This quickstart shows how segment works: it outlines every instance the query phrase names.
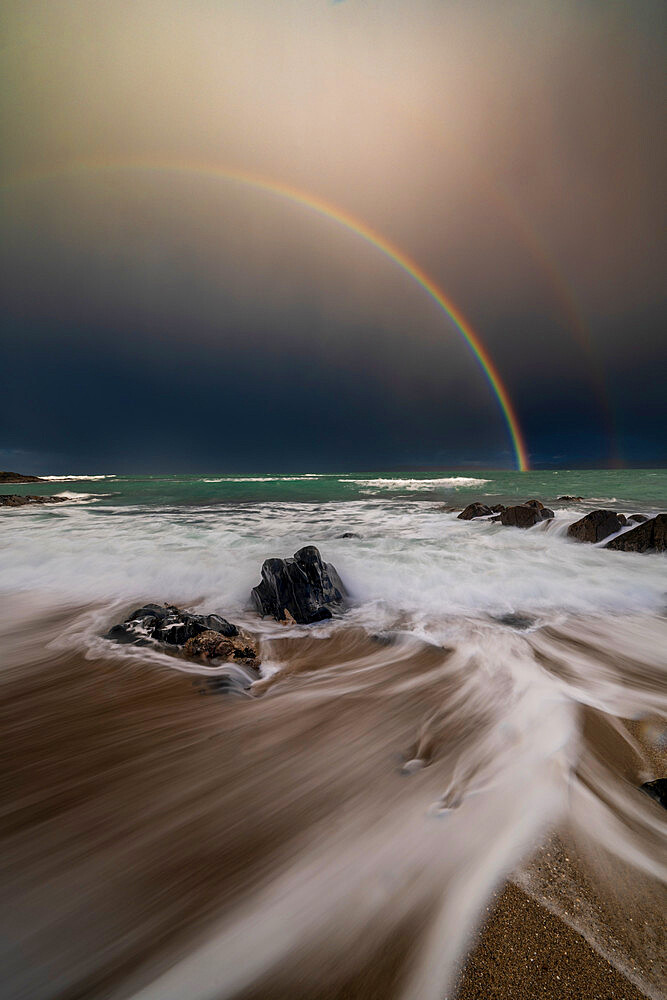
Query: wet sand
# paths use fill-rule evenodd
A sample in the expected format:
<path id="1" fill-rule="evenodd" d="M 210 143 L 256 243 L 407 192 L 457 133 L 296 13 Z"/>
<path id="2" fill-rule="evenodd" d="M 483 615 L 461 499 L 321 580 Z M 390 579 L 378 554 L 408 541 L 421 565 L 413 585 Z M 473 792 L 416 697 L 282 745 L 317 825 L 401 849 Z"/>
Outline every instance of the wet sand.
<path id="1" fill-rule="evenodd" d="M 510 882 L 488 908 L 490 916 L 466 963 L 457 991 L 453 996 L 458 1000 L 555 1000 L 643 1000 L 648 994 L 640 991 L 569 926 Z"/>
<path id="2" fill-rule="evenodd" d="M 635 788 L 663 762 L 655 720 L 623 722 L 586 704 L 574 709 L 555 699 L 547 674 L 568 672 L 568 684 L 584 691 L 591 680 L 570 653 L 600 661 L 599 638 L 589 624 L 585 642 L 573 623 L 565 635 L 526 639 L 502 629 L 445 647 L 348 628 L 321 638 L 299 636 L 265 641 L 262 654 L 277 672 L 249 697 L 210 695 L 205 675 L 175 671 L 173 658 L 92 643 L 84 656 L 81 638 L 100 609 L 55 610 L 38 621 L 20 610 L 2 620 L 2 647 L 8 662 L 0 677 L 4 779 L 0 851 L 3 976 L 7 998 L 92 998 L 284 1000 L 382 1000 L 455 996 L 457 974 L 497 886 L 514 873 L 468 962 L 459 989 L 459 997 L 659 997 L 663 976 L 656 963 L 665 942 L 659 859 L 664 829 L 663 811 Z M 655 661 L 623 658 L 620 634 L 603 670 L 633 688 L 623 699 L 634 706 L 655 702 Z M 524 659 L 520 672 L 501 667 Z"/>

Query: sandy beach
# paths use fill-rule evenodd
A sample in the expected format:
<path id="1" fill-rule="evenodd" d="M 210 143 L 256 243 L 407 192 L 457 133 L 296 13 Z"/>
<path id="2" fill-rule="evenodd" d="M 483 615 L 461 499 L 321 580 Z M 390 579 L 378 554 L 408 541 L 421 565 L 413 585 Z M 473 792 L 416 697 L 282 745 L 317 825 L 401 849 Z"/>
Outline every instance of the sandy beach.
<path id="1" fill-rule="evenodd" d="M 446 980 L 442 998 L 660 998 L 664 921 L 658 859 L 664 812 L 635 786 L 665 766 L 654 718 L 627 726 L 588 707 L 569 783 L 569 803 L 543 791 L 562 766 L 550 756 L 535 776 L 521 765 L 507 785 L 512 757 L 495 727 L 496 698 L 512 699 L 506 676 L 494 682 L 492 698 L 470 678 L 471 662 L 455 649 L 404 638 L 381 639 L 358 628 L 265 641 L 262 652 L 274 675 L 248 697 L 212 695 L 205 672 L 173 670 L 167 657 L 102 644 L 85 656 L 71 652 L 76 635 L 105 611 L 97 606 L 34 616 L 18 601 L 3 619 L 2 647 L 8 659 L 2 674 L 5 785 L 1 850 L 6 996 L 39 998 L 225 996 L 258 999 L 344 1000 L 435 995 Z M 565 631 L 549 640 L 553 670 L 560 670 Z M 644 691 L 651 691 L 657 675 L 649 657 L 642 670 Z M 519 710 L 527 727 L 509 741 L 532 739 L 525 704 Z M 575 639 L 583 656 L 596 649 L 590 628 L 587 641 Z M 620 676 L 624 661 L 614 653 L 605 667 Z M 487 855 L 505 841 L 501 854 L 484 876 Z M 566 821 L 555 842 L 547 829 L 559 816 Z M 440 813 L 424 825 L 424 815 L 440 800 Z M 514 653 L 532 642 L 512 634 Z M 527 801 L 507 807 L 509 789 Z"/>

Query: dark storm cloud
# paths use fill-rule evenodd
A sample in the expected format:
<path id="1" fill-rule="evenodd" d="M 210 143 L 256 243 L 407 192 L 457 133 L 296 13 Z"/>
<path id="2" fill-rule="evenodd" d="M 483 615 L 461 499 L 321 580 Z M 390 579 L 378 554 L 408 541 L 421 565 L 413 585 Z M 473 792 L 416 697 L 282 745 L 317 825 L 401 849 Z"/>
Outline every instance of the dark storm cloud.
<path id="1" fill-rule="evenodd" d="M 663 5 L 549 2 L 376 4 L 306 5 L 294 3 L 96 5 L 9 2 L 4 9 L 4 187 L 2 283 L 6 353 L 0 447 L 83 468 L 334 468 L 420 462 L 511 464 L 509 440 L 497 402 L 464 340 L 414 281 L 352 232 L 276 196 L 198 174 L 129 171 L 69 173 L 57 166 L 84 159 L 104 163 L 146 156 L 159 162 L 227 163 L 327 198 L 384 234 L 435 278 L 475 328 L 506 383 L 535 461 L 550 464 L 666 462 L 660 361 L 664 357 L 663 224 L 658 193 L 665 165 L 662 129 L 665 17 Z"/>

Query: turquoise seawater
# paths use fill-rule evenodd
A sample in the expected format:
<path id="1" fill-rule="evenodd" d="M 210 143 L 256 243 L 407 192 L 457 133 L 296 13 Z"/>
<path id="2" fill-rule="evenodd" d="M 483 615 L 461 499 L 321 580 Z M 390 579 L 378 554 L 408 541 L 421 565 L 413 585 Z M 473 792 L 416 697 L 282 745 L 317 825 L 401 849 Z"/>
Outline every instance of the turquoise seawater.
<path id="1" fill-rule="evenodd" d="M 59 494 L 65 492 L 80 496 L 86 494 L 97 507 L 135 505 L 147 506 L 182 505 L 204 506 L 227 503 L 280 502 L 314 503 L 380 499 L 440 500 L 459 507 L 479 498 L 501 503 L 537 497 L 548 503 L 563 495 L 580 496 L 593 505 L 634 504 L 639 510 L 664 508 L 667 498 L 667 470 L 571 470 L 519 472 L 497 471 L 377 471 L 340 474 L 218 474 L 85 477 L 66 477 L 46 483 L 0 486 L 1 493 Z"/>

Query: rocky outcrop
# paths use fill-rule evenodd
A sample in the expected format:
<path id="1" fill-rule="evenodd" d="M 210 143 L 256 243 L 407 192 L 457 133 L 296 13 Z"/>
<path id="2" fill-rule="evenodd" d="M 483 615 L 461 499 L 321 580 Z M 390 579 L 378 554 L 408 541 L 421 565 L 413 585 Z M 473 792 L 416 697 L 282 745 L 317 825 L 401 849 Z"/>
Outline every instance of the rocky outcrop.
<path id="1" fill-rule="evenodd" d="M 649 518 L 647 515 L 639 513 L 635 513 L 628 516 L 627 519 L 628 522 L 633 522 L 638 524 L 643 523 L 649 520 Z"/>
<path id="2" fill-rule="evenodd" d="M 502 504 L 495 504 L 490 507 L 491 512 L 495 514 L 499 514 L 503 512 L 506 508 L 506 506 Z"/>
<path id="3" fill-rule="evenodd" d="M 11 483 L 16 484 L 21 483 L 44 482 L 46 481 L 41 478 L 36 476 L 27 475 L 8 471 L 0 471 L 0 483 Z"/>
<path id="4" fill-rule="evenodd" d="M 205 662 L 217 659 L 236 662 L 249 666 L 255 666 L 259 664 L 257 643 L 254 637 L 247 633 L 237 630 L 237 634 L 231 637 L 227 637 L 216 631 L 205 631 L 188 640 L 183 647 L 183 654 L 189 658 L 199 658 Z"/>
<path id="5" fill-rule="evenodd" d="M 474 502 L 465 507 L 463 511 L 458 515 L 458 519 L 469 520 L 479 517 L 491 515 L 493 512 L 492 508 L 480 502 Z"/>
<path id="6" fill-rule="evenodd" d="M 171 605 L 148 604 L 133 611 L 123 622 L 113 626 L 104 638 L 122 644 L 145 645 L 161 645 L 191 658 L 219 659 L 259 665 L 257 644 L 253 636 L 243 632 L 235 625 L 217 614 L 199 615 L 190 613 Z"/>
<path id="7" fill-rule="evenodd" d="M 528 503 L 512 506 L 507 508 L 499 515 L 499 519 L 502 524 L 506 526 L 512 526 L 522 528 L 528 528 L 533 526 L 543 520 L 553 518 L 555 513 L 544 505 L 535 506 L 541 502 L 536 501 Z"/>
<path id="8" fill-rule="evenodd" d="M 667 549 L 667 514 L 663 513 L 654 518 L 642 523 L 607 543 L 606 548 L 630 552 L 646 552 L 650 551 L 663 552 Z"/>
<path id="9" fill-rule="evenodd" d="M 660 804 L 663 808 L 667 809 L 667 778 L 660 778 L 645 783 L 640 786 L 642 790 Z"/>
<path id="10" fill-rule="evenodd" d="M 292 621 L 299 624 L 308 624 L 331 618 L 334 611 L 344 609 L 346 591 L 335 568 L 330 564 L 324 563 L 317 548 L 313 546 L 306 546 L 295 553 L 294 558 L 273 558 L 265 560 L 261 572 L 262 580 L 252 591 L 252 598 L 259 613 L 264 616 L 271 616 L 280 621 Z"/>
<path id="11" fill-rule="evenodd" d="M 569 526 L 567 533 L 569 537 L 581 542 L 596 543 L 617 532 L 626 524 L 625 516 L 612 510 L 598 509 L 590 512 Z"/>
<path id="12" fill-rule="evenodd" d="M 557 502 L 582 502 L 585 498 L 578 496 L 565 495 L 557 497 Z"/>
<path id="13" fill-rule="evenodd" d="M 21 507 L 36 504 L 38 505 L 64 502 L 68 498 L 56 496 L 16 495 L 0 495 L 0 506 L 9 507 Z"/>

